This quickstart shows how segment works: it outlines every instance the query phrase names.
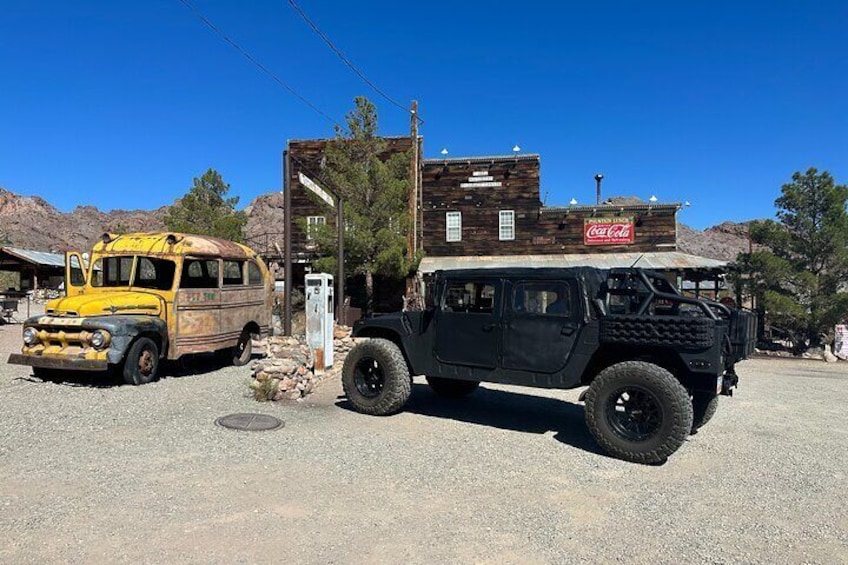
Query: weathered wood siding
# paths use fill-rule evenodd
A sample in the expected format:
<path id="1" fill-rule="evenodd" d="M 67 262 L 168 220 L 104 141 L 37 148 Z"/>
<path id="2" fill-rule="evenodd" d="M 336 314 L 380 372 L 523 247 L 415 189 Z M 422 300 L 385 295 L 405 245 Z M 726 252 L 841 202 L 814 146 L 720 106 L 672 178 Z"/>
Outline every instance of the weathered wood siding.
<path id="1" fill-rule="evenodd" d="M 540 163 L 537 155 L 511 158 L 427 160 L 423 167 L 423 247 L 428 256 L 526 255 L 533 254 L 570 254 L 616 252 L 668 251 L 676 248 L 676 206 L 659 206 L 649 211 L 646 206 L 624 207 L 600 206 L 592 210 L 579 209 L 567 212 L 563 209 L 542 207 L 540 199 Z M 632 245 L 584 245 L 584 220 L 589 217 L 633 218 L 635 236 Z M 515 240 L 499 240 L 499 213 L 503 210 L 513 210 L 515 218 Z M 446 242 L 446 212 L 461 212 L 462 241 Z"/>
<path id="2" fill-rule="evenodd" d="M 291 168 L 289 174 L 292 208 L 292 249 L 295 260 L 313 258 L 316 250 L 311 241 L 307 240 L 305 231 L 298 225 L 297 219 L 304 219 L 310 216 L 325 216 L 327 225 L 336 226 L 336 209 L 324 204 L 300 183 L 298 173 L 302 172 L 326 190 L 333 190 L 321 181 L 325 150 L 328 143 L 333 140 L 319 139 L 317 140 L 291 140 L 288 145 L 291 159 Z M 410 150 L 412 146 L 411 137 L 391 137 L 385 139 L 387 143 L 385 157 Z"/>

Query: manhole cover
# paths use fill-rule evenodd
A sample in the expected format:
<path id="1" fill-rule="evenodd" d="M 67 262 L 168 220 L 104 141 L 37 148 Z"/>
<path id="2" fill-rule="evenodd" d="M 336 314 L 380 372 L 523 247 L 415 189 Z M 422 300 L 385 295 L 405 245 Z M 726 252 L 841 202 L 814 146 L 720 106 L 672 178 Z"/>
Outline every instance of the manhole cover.
<path id="1" fill-rule="evenodd" d="M 257 414 L 243 413 L 241 414 L 233 414 L 221 417 L 216 419 L 215 423 L 220 426 L 232 429 L 246 431 L 262 431 L 278 429 L 284 426 L 284 422 L 275 417 L 262 414 Z"/>

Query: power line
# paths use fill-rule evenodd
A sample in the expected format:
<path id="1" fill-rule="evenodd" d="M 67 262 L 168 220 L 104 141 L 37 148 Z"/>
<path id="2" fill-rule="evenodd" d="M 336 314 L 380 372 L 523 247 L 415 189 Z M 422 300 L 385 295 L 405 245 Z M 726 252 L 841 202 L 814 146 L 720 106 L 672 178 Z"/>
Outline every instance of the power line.
<path id="1" fill-rule="evenodd" d="M 249 53 L 229 37 L 219 28 L 212 22 L 208 19 L 187 0 L 178 0 L 188 9 L 202 22 L 266 75 L 318 114 L 329 121 L 334 125 L 338 125 L 338 121 L 334 119 L 316 106 L 283 81 Z"/>
<path id="2" fill-rule="evenodd" d="M 307 15 L 294 0 L 288 0 L 289 4 L 307 24 L 341 60 L 347 66 L 364 82 L 378 94 L 389 102 L 407 113 L 411 112 L 406 107 L 392 98 L 364 75 L 318 27 Z"/>

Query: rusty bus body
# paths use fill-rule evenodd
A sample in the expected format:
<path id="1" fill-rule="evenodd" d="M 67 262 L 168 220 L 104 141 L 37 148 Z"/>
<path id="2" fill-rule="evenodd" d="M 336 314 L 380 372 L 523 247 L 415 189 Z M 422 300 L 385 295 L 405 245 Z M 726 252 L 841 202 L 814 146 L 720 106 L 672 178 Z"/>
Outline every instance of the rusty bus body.
<path id="1" fill-rule="evenodd" d="M 89 262 L 77 252 L 68 253 L 66 264 L 66 297 L 48 302 L 44 315 L 31 318 L 24 323 L 22 352 L 9 357 L 9 363 L 31 365 L 36 373 L 57 370 L 107 371 L 120 368 L 126 381 L 132 384 L 142 384 L 157 379 L 160 359 L 176 360 L 184 355 L 215 351 L 235 364 L 244 364 L 250 359 L 252 336 L 267 334 L 270 328 L 272 301 L 272 278 L 262 259 L 247 246 L 212 237 L 178 233 L 135 233 L 115 236 L 107 234 L 93 247 Z"/>

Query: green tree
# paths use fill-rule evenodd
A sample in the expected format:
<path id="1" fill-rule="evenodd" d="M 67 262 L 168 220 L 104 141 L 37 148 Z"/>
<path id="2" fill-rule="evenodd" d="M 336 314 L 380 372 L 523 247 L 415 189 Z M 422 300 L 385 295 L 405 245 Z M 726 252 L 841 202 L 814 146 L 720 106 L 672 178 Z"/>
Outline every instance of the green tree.
<path id="1" fill-rule="evenodd" d="M 409 152 L 386 155 L 387 142 L 378 135 L 378 121 L 375 107 L 366 97 L 356 97 L 354 109 L 346 115 L 347 132 L 337 126 L 335 138 L 326 146 L 322 176 L 329 186 L 344 202 L 344 218 L 345 268 L 347 273 L 365 275 L 367 311 L 373 311 L 374 274 L 395 278 L 404 278 L 417 268 L 419 257 L 409 257 L 407 251 L 407 235 L 412 226 L 408 211 L 409 171 Z M 334 228 L 328 225 L 311 227 L 311 234 L 324 257 L 316 262 L 316 268 L 324 272 L 335 273 L 337 268 L 336 237 Z M 301 218 L 299 225 L 306 230 L 305 221 Z"/>
<path id="2" fill-rule="evenodd" d="M 167 230 L 212 236 L 239 242 L 244 241 L 244 231 L 247 221 L 247 215 L 242 211 L 236 211 L 235 207 L 238 203 L 239 197 L 226 198 L 230 187 L 216 170 L 210 168 L 199 178 L 194 178 L 191 190 L 167 211 L 164 220 Z"/>
<path id="3" fill-rule="evenodd" d="M 775 202 L 778 219 L 751 223 L 751 237 L 762 249 L 740 255 L 739 259 L 744 289 L 758 300 L 772 324 L 790 332 L 799 348 L 819 345 L 833 332 L 833 326 L 848 317 L 848 214 L 845 207 L 848 202 L 848 186 L 836 184 L 829 173 L 810 168 L 806 173 L 794 172 L 791 182 L 782 186 L 782 194 Z"/>

